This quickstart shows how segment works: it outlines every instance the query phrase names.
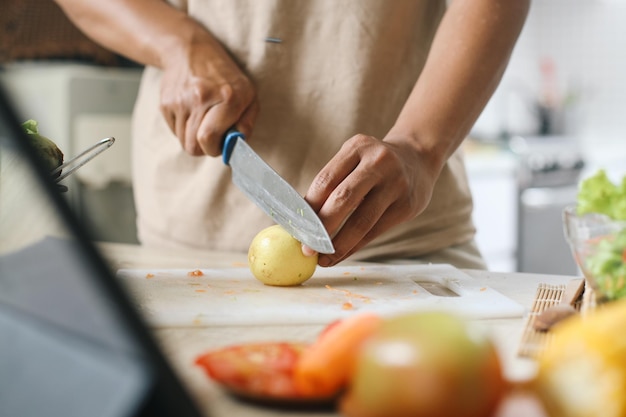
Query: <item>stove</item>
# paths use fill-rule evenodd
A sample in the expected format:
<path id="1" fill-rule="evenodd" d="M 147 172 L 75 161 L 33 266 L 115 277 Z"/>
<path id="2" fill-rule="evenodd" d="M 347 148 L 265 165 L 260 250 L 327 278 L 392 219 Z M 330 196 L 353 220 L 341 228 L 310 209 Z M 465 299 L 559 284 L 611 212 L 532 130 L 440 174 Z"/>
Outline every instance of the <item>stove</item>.
<path id="1" fill-rule="evenodd" d="M 575 263 L 563 233 L 562 214 L 564 208 L 576 202 L 579 181 L 585 164 L 581 149 L 574 138 L 559 136 L 540 136 L 538 137 L 516 137 L 511 139 L 509 146 L 518 159 L 516 175 L 518 219 L 517 230 L 517 271 L 522 272 L 564 275 L 579 275 L 579 269 Z"/>

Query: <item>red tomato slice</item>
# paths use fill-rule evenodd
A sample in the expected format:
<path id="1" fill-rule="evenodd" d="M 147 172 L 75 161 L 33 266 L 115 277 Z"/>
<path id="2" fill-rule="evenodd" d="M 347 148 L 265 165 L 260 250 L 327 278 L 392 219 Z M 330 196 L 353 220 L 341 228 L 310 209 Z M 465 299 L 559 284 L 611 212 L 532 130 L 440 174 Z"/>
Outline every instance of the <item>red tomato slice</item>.
<path id="1" fill-rule="evenodd" d="M 203 354 L 196 359 L 195 363 L 203 368 L 209 377 L 221 385 L 237 394 L 250 398 L 263 399 L 305 399 L 313 397 L 300 393 L 296 388 L 293 377 L 295 366 L 306 345 L 297 343 L 279 342 L 265 342 L 226 347 Z"/>

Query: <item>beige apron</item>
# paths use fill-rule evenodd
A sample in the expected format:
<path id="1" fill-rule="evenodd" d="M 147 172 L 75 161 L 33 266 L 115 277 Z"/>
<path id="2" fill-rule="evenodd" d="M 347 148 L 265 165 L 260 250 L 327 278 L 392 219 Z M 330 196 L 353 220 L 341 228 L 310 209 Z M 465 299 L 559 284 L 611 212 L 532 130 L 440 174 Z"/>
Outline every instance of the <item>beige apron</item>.
<path id="1" fill-rule="evenodd" d="M 359 132 L 383 138 L 393 124 L 423 67 L 431 40 L 445 8 L 444 0 L 189 0 L 178 5 L 205 25 L 227 48 L 250 76 L 258 89 L 261 110 L 249 143 L 264 159 L 301 193 L 305 193 L 315 175 L 338 150 L 344 141 Z M 220 158 L 188 156 L 169 129 L 159 111 L 160 70 L 146 68 L 136 107 L 133 129 L 133 171 L 140 242 L 165 247 L 187 247 L 246 252 L 256 233 L 273 222 L 253 204 L 231 183 L 229 170 Z M 470 241 L 475 231 L 471 219 L 472 203 L 461 154 L 457 152 L 448 162 L 437 184 L 430 206 L 418 217 L 391 230 L 360 251 L 355 258 L 414 257 Z M 265 41 L 269 37 L 281 39 L 280 43 Z"/>

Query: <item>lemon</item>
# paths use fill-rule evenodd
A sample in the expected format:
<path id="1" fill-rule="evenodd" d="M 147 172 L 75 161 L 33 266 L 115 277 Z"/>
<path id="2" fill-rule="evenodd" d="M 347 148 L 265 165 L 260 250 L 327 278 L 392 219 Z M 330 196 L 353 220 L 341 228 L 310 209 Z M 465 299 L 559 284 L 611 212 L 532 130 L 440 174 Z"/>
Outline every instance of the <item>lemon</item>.
<path id="1" fill-rule="evenodd" d="M 305 256 L 302 252 L 301 243 L 293 237 L 283 228 L 279 225 L 273 225 L 262 230 L 255 236 L 250 245 L 248 253 L 249 266 L 252 273 L 257 279 L 267 285 L 278 286 L 294 286 L 299 285 L 309 279 L 315 271 L 319 255 Z"/>
<path id="2" fill-rule="evenodd" d="M 569 417 L 626 417 L 626 331 L 626 300 L 618 300 L 603 305 L 595 311 L 581 317 L 574 317 L 558 324 L 554 329 L 553 339 L 539 359 L 539 369 L 534 385 L 550 416 Z"/>

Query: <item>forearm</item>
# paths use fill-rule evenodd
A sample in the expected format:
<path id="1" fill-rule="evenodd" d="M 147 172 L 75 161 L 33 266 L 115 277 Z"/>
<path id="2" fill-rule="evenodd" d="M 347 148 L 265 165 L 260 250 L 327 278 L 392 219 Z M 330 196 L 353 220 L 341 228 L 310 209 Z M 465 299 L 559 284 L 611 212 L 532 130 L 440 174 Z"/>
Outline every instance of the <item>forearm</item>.
<path id="1" fill-rule="evenodd" d="M 163 67 L 167 59 L 171 59 L 174 51 L 180 51 L 199 38 L 213 38 L 199 24 L 182 12 L 161 0 L 55 0 L 77 27 L 95 41 L 113 51 L 142 64 Z"/>
<path id="2" fill-rule="evenodd" d="M 530 0 L 454 0 L 443 19 L 436 35 L 426 64 L 394 127 L 386 138 L 393 141 L 395 137 L 411 137 L 413 146 L 421 153 L 428 154 L 435 169 L 439 169 L 465 138 L 496 88 L 501 79 L 528 12 Z"/>
<path id="3" fill-rule="evenodd" d="M 159 107 L 166 123 L 181 143 L 183 149 L 189 154 L 217 156 L 221 154 L 224 133 L 233 126 L 250 137 L 258 111 L 256 90 L 248 77 L 216 38 L 199 22 L 162 0 L 56 0 L 70 18 L 83 32 L 102 45 L 137 62 L 162 69 L 159 94 Z"/>

